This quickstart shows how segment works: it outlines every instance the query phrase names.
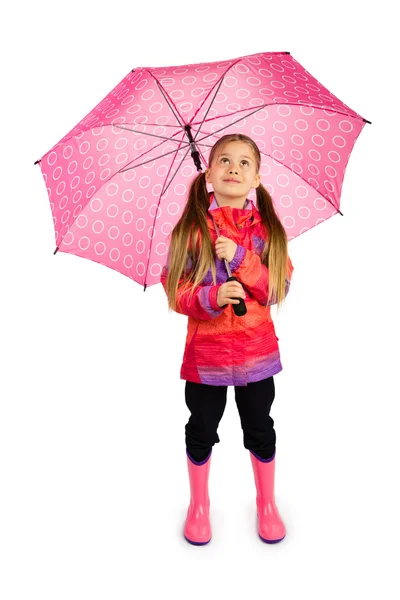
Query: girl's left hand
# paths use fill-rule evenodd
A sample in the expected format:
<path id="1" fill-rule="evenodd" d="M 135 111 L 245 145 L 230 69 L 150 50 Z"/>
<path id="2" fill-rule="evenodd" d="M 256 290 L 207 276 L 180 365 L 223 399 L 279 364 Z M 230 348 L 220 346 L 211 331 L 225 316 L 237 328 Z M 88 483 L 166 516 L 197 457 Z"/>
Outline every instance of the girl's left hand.
<path id="1" fill-rule="evenodd" d="M 223 236 L 219 236 L 216 241 L 215 246 L 216 254 L 219 259 L 227 259 L 230 263 L 233 259 L 237 248 L 237 244 L 232 240 L 228 238 Z"/>

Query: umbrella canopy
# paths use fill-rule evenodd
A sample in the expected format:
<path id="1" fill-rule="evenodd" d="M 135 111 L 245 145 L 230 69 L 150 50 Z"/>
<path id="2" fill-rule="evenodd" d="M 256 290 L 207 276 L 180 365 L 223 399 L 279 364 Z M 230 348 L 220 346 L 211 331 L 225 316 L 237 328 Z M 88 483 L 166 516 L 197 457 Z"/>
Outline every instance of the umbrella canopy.
<path id="1" fill-rule="evenodd" d="M 331 93 L 287 52 L 272 52 L 250 55 L 224 61 L 165 67 L 143 67 L 132 70 L 98 105 L 38 161 L 47 187 L 55 230 L 56 249 L 95 261 L 120 272 L 146 287 L 158 283 L 168 252 L 167 238 L 182 214 L 191 182 L 199 170 L 207 168 L 210 149 L 220 136 L 230 133 L 244 133 L 255 141 L 261 152 L 261 181 L 273 198 L 275 208 L 290 240 L 338 213 L 344 174 L 354 143 L 367 121 Z"/>

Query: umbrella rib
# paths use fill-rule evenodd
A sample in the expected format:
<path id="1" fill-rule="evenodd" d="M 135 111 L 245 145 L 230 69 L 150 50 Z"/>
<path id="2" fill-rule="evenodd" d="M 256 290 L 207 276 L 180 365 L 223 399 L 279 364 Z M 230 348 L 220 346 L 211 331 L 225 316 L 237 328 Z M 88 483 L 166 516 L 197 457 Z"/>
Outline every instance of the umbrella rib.
<path id="1" fill-rule="evenodd" d="M 180 122 L 180 120 L 174 110 L 174 109 L 170 103 L 161 85 L 157 79 L 153 74 L 149 72 L 151 76 L 152 76 L 161 92 L 165 99 L 169 107 L 177 120 L 179 125 L 182 127 L 184 127 L 183 123 Z"/>
<path id="2" fill-rule="evenodd" d="M 224 76 L 225 75 L 223 75 L 220 80 L 219 84 L 209 105 L 201 123 L 197 130 L 197 131 L 193 140 L 193 146 L 197 147 L 198 148 L 198 152 L 205 166 L 207 166 L 207 162 L 205 158 L 200 150 L 196 144 L 195 140 L 200 131 L 203 124 L 206 118 L 208 113 L 210 110 L 216 96 L 223 82 Z"/>
<path id="3" fill-rule="evenodd" d="M 146 132 L 142 132 L 131 129 L 125 127 L 121 127 L 118 125 L 114 124 L 114 127 L 118 127 L 123 130 L 129 131 L 137 134 L 141 134 L 169 141 L 173 141 L 179 143 L 180 143 L 180 140 L 175 139 L 168 137 L 152 134 Z M 181 131 L 177 131 L 174 135 L 181 133 Z"/>
<path id="4" fill-rule="evenodd" d="M 328 106 L 321 106 L 313 104 L 300 104 L 293 102 L 283 103 L 275 103 L 273 102 L 262 105 L 260 108 L 265 108 L 277 106 L 292 106 L 296 107 L 305 106 L 320 110 L 322 111 L 329 110 L 335 113 L 335 114 L 342 115 L 355 120 L 359 120 L 361 118 L 364 122 L 371 123 L 359 115 L 356 114 L 354 115 L 338 110 L 334 110 Z M 208 122 L 218 119 L 223 118 L 230 116 L 228 113 L 224 115 L 218 115 L 209 119 Z M 243 112 L 250 109 L 246 108 L 240 111 L 236 111 L 236 113 Z M 250 115 L 245 116 L 251 116 L 251 112 Z"/>
<path id="5" fill-rule="evenodd" d="M 235 121 L 230 123 L 227 125 L 214 132 L 210 133 L 196 141 L 196 145 L 200 146 L 200 145 L 204 146 L 213 147 L 210 145 L 202 144 L 198 143 L 208 138 L 215 134 L 220 132 L 234 124 L 237 123 L 245 118 L 250 116 L 254 114 L 263 108 L 267 107 L 265 106 L 270 106 L 270 104 L 264 104 L 256 109 L 256 110 L 241 117 Z M 176 150 L 175 150 L 171 152 L 151 160 L 147 161 L 136 166 L 137 167 L 157 159 L 157 158 L 161 158 L 164 156 L 166 156 L 171 153 L 176 152 Z M 200 130 L 201 126 L 204 123 L 205 119 L 205 117 L 200 125 L 200 126 L 195 135 L 195 140 Z M 213 117 L 212 121 L 213 120 L 216 119 L 221 118 L 221 116 L 217 116 L 219 117 Z M 203 156 L 202 155 L 203 161 L 206 165 L 206 162 Z M 230 115 L 226 115 L 222 118 L 226 118 Z M 293 103 L 294 106 L 300 106 L 297 104 Z M 316 106 L 313 108 L 322 108 L 317 106 Z M 208 111 L 211 107 L 211 103 L 210 105 Z M 222 82 L 222 80 L 221 79 L 220 86 Z M 134 168 L 136 167 L 134 166 L 130 168 Z M 351 115 L 345 115 L 348 116 L 353 116 Z M 170 140 L 173 141 L 178 141 L 176 140 Z M 216 94 L 219 91 L 217 90 Z M 339 113 L 342 114 L 346 114 L 344 113 Z M 153 135 L 151 134 L 146 134 L 149 135 Z M 169 138 L 164 138 L 167 139 L 171 139 Z M 243 110 L 247 110 L 249 109 L 245 109 Z M 338 112 L 340 111 L 335 111 Z M 122 172 L 124 171 L 119 171 Z"/>
<path id="6" fill-rule="evenodd" d="M 178 172 L 180 167 L 182 163 L 185 159 L 190 149 L 190 144 L 185 144 L 189 147 L 184 157 L 175 172 L 172 178 L 165 189 L 165 187 L 163 187 L 159 197 L 157 208 L 159 207 L 161 198 L 168 188 L 174 178 Z M 146 268 L 145 276 L 144 291 L 146 291 L 147 283 L 146 285 L 146 280 L 150 259 L 153 236 L 150 241 L 150 246 L 148 254 L 148 260 Z M 172 160 L 169 171 L 164 182 L 164 186 L 166 181 L 168 176 L 171 171 L 174 160 Z M 156 210 L 153 224 L 155 221 L 157 212 Z M 174 153 L 176 157 L 177 152 L 180 148 Z M 183 139 L 182 142 L 183 144 Z M 154 228 L 154 223 L 153 226 Z"/>
<path id="7" fill-rule="evenodd" d="M 190 122 L 191 123 L 192 123 L 198 113 L 204 105 L 213 91 L 214 87 L 213 88 L 212 87 L 207 95 L 207 96 L 201 104 L 197 109 Z M 222 83 L 223 80 L 228 72 L 240 62 L 243 59 L 239 58 L 225 70 L 226 71 L 222 74 L 220 82 Z M 212 101 L 211 104 L 214 100 L 214 97 Z"/>
<path id="8" fill-rule="evenodd" d="M 164 157 L 169 155 L 170 154 L 177 153 L 177 149 L 174 149 L 174 150 L 150 159 L 139 164 L 134 165 L 125 169 L 120 170 L 117 172 L 121 173 L 131 169 L 136 168 L 143 165 L 153 161 Z M 185 147 L 189 146 L 190 148 L 190 144 L 186 143 L 188 144 L 185 144 Z"/>
<path id="9" fill-rule="evenodd" d="M 201 152 L 198 143 L 196 146 L 196 139 L 207 116 L 216 97 L 223 82 L 226 74 L 229 70 L 239 62 L 238 59 L 234 64 L 229 67 L 222 76 L 219 82 L 218 86 L 210 103 L 205 114 L 201 123 L 200 124 L 193 140 L 193 144 L 198 148 L 198 152 L 205 166 L 207 167 L 207 162 L 202 152 Z M 191 124 L 197 113 L 200 109 L 200 106 L 197 111 L 193 116 Z M 207 99 L 210 94 L 209 93 L 207 97 L 204 101 L 202 105 L 203 106 Z"/>
<path id="10" fill-rule="evenodd" d="M 61 140 L 52 147 L 49 151 L 44 154 L 38 162 L 39 162 L 48 154 L 53 150 L 59 146 L 66 144 L 70 140 L 76 137 L 76 135 L 80 135 L 77 133 Z M 89 127 L 85 129 L 84 128 L 78 133 L 86 133 L 91 131 L 99 127 L 115 127 L 119 125 L 112 123 L 107 123 L 99 125 L 97 124 L 93 127 Z M 177 125 L 161 125 L 164 127 L 173 127 L 176 129 Z M 146 124 L 152 126 L 162 126 L 157 124 Z M 170 139 L 169 137 L 165 139 Z"/>
<path id="11" fill-rule="evenodd" d="M 264 156 L 266 156 L 278 163 L 283 167 L 288 170 L 292 173 L 295 173 L 296 176 L 303 180 L 305 184 L 309 187 L 314 190 L 323 197 L 329 202 L 330 202 L 333 207 L 337 211 L 343 216 L 343 214 L 322 191 L 319 190 L 309 183 L 303 176 L 298 173 L 295 172 L 286 165 L 274 157 L 269 154 L 265 152 L 260 150 L 260 154 Z"/>
<path id="12" fill-rule="evenodd" d="M 160 142 L 158 145 L 154 146 L 143 152 L 133 160 L 138 160 L 138 159 L 143 157 L 151 152 L 155 150 L 155 148 L 158 148 L 164 144 L 166 142 Z M 145 163 L 141 163 L 138 165 L 135 166 L 141 166 L 141 164 L 147 164 Z M 164 156 L 168 154 L 169 153 L 166 153 L 161 156 Z M 130 163 L 132 162 L 134 161 L 130 161 Z M 148 161 L 146 162 L 150 162 L 152 161 Z M 174 152 L 175 150 L 171 151 Z"/>
<path id="13" fill-rule="evenodd" d="M 199 139 L 201 141 L 208 138 L 238 122 L 241 120 L 254 114 L 263 108 L 268 105 L 263 105 L 254 111 L 229 124 L 218 130 Z M 307 185 L 316 191 L 324 197 L 340 214 L 342 214 L 340 211 L 331 201 L 324 193 L 314 187 L 302 177 L 298 174 L 297 174 Z M 268 156 L 272 159 L 278 162 L 287 169 L 288 167 L 281 162 L 265 152 L 261 152 L 264 156 Z"/>
<path id="14" fill-rule="evenodd" d="M 199 141 L 201 141 L 218 133 L 238 122 L 254 114 L 266 106 L 264 105 L 263 105 L 250 113 L 245 115 L 242 117 L 217 130 L 217 131 L 211 133 L 199 139 Z"/>
<path id="15" fill-rule="evenodd" d="M 281 105 L 286 106 L 293 106 L 297 107 L 301 106 L 305 106 L 320 110 L 331 110 L 337 114 L 342 115 L 355 120 L 359 120 L 360 116 L 356 115 L 352 115 L 338 110 L 333 111 L 333 109 L 329 109 L 329 107 L 325 106 L 319 106 L 311 104 L 306 104 L 302 105 L 295 103 L 291 103 L 289 102 Z M 229 117 L 229 113 L 224 115 L 218 115 L 209 119 L 207 123 L 211 122 L 211 121 Z M 280 106 L 280 104 L 272 103 L 268 103 L 270 104 L 265 104 L 258 108 L 266 108 L 272 106 Z M 236 111 L 236 114 L 249 110 L 248 108 L 247 108 L 240 111 Z M 244 118 L 247 116 L 251 116 L 252 112 L 248 114 L 241 118 Z M 371 123 L 365 119 L 361 117 L 364 122 Z"/>
<path id="16" fill-rule="evenodd" d="M 165 193 L 175 177 L 178 172 L 181 165 L 184 161 L 185 160 L 190 149 L 190 144 L 188 144 L 188 149 L 185 155 L 178 166 L 173 176 L 169 182 L 166 188 L 163 189 L 161 193 L 160 197 Z M 171 165 L 171 169 L 172 167 L 172 166 L 173 162 Z"/>
<path id="17" fill-rule="evenodd" d="M 196 140 L 196 138 L 199 133 L 202 126 L 209 112 L 217 94 L 222 84 L 224 79 L 224 75 L 223 75 L 218 86 L 212 99 L 207 110 L 199 127 L 196 133 L 194 139 L 194 143 Z"/>
<path id="18" fill-rule="evenodd" d="M 144 123 L 149 126 L 160 127 L 166 127 L 175 128 L 176 130 L 177 125 L 164 124 L 152 123 L 146 123 L 148 122 Z"/>
<path id="19" fill-rule="evenodd" d="M 229 117 L 235 114 L 243 113 L 247 111 L 251 110 L 251 108 L 243 108 L 245 109 L 238 110 L 233 113 L 228 113 L 220 115 L 217 115 L 207 120 L 207 123 L 220 119 L 224 119 Z M 256 111 L 260 109 L 271 105 L 267 104 L 263 104 L 263 105 L 257 108 Z M 245 115 L 238 120 L 240 120 L 246 117 L 247 116 L 249 116 L 254 113 L 250 113 L 250 115 Z M 199 123 L 194 123 L 195 126 L 199 125 L 197 124 Z"/>

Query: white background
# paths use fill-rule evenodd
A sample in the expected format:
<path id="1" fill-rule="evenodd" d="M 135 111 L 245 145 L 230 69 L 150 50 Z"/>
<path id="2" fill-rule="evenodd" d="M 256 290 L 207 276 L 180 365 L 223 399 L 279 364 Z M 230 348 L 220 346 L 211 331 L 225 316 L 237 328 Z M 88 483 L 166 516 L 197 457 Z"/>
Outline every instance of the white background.
<path id="1" fill-rule="evenodd" d="M 263 1 L 109 2 L 47 2 L 39 0 L 1 9 L 1 246 L 0 563 L 0 595 L 3 600 L 90 600 L 170 597 L 175 599 L 260 598 L 280 599 L 399 598 L 400 590 L 394 571 L 399 555 L 399 345 L 398 292 L 399 148 L 398 81 L 400 56 L 393 3 Z M 56 254 L 49 199 L 37 161 L 98 103 L 133 68 L 223 60 L 264 51 L 288 51 L 329 90 L 373 124 L 367 124 L 357 140 L 346 171 L 341 198 L 342 212 L 288 244 L 294 270 L 290 294 L 279 314 L 272 308 L 284 370 L 275 377 L 276 396 L 272 411 L 277 435 L 276 502 L 287 528 L 287 539 L 273 546 L 262 543 L 256 531 L 255 489 L 249 454 L 244 448 L 233 388 L 228 389 L 228 403 L 218 431 L 221 442 L 214 447 L 209 482 L 213 539 L 206 547 L 191 547 L 182 536 L 189 494 L 183 427 L 190 416 L 184 400 L 184 381 L 179 378 L 188 318 L 169 311 L 161 283 L 147 289 L 100 264 L 60 252 Z"/>

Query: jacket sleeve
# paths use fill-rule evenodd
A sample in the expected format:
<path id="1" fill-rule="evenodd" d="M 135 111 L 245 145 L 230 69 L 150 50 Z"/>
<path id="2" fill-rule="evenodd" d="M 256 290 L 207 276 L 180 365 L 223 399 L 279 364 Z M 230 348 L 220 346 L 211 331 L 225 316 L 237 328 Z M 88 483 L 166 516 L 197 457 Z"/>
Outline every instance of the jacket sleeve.
<path id="1" fill-rule="evenodd" d="M 176 312 L 196 319 L 205 320 L 210 320 L 220 316 L 227 305 L 221 308 L 217 303 L 217 295 L 220 285 L 197 286 L 190 301 L 190 296 L 193 285 L 187 288 L 186 292 L 183 294 L 179 287 L 183 281 L 183 277 L 179 281 L 177 292 L 177 307 Z M 169 262 L 167 259 L 167 264 L 163 267 L 161 275 L 161 282 L 166 293 L 166 282 Z"/>
<path id="2" fill-rule="evenodd" d="M 261 305 L 268 306 L 276 303 L 276 299 L 272 298 L 267 304 L 268 292 L 268 269 L 261 261 L 260 257 L 255 253 L 238 244 L 235 255 L 229 264 L 233 275 L 237 278 L 256 299 Z M 294 269 L 290 257 L 288 257 L 288 274 L 286 281 L 285 296 L 289 291 L 291 278 Z"/>

